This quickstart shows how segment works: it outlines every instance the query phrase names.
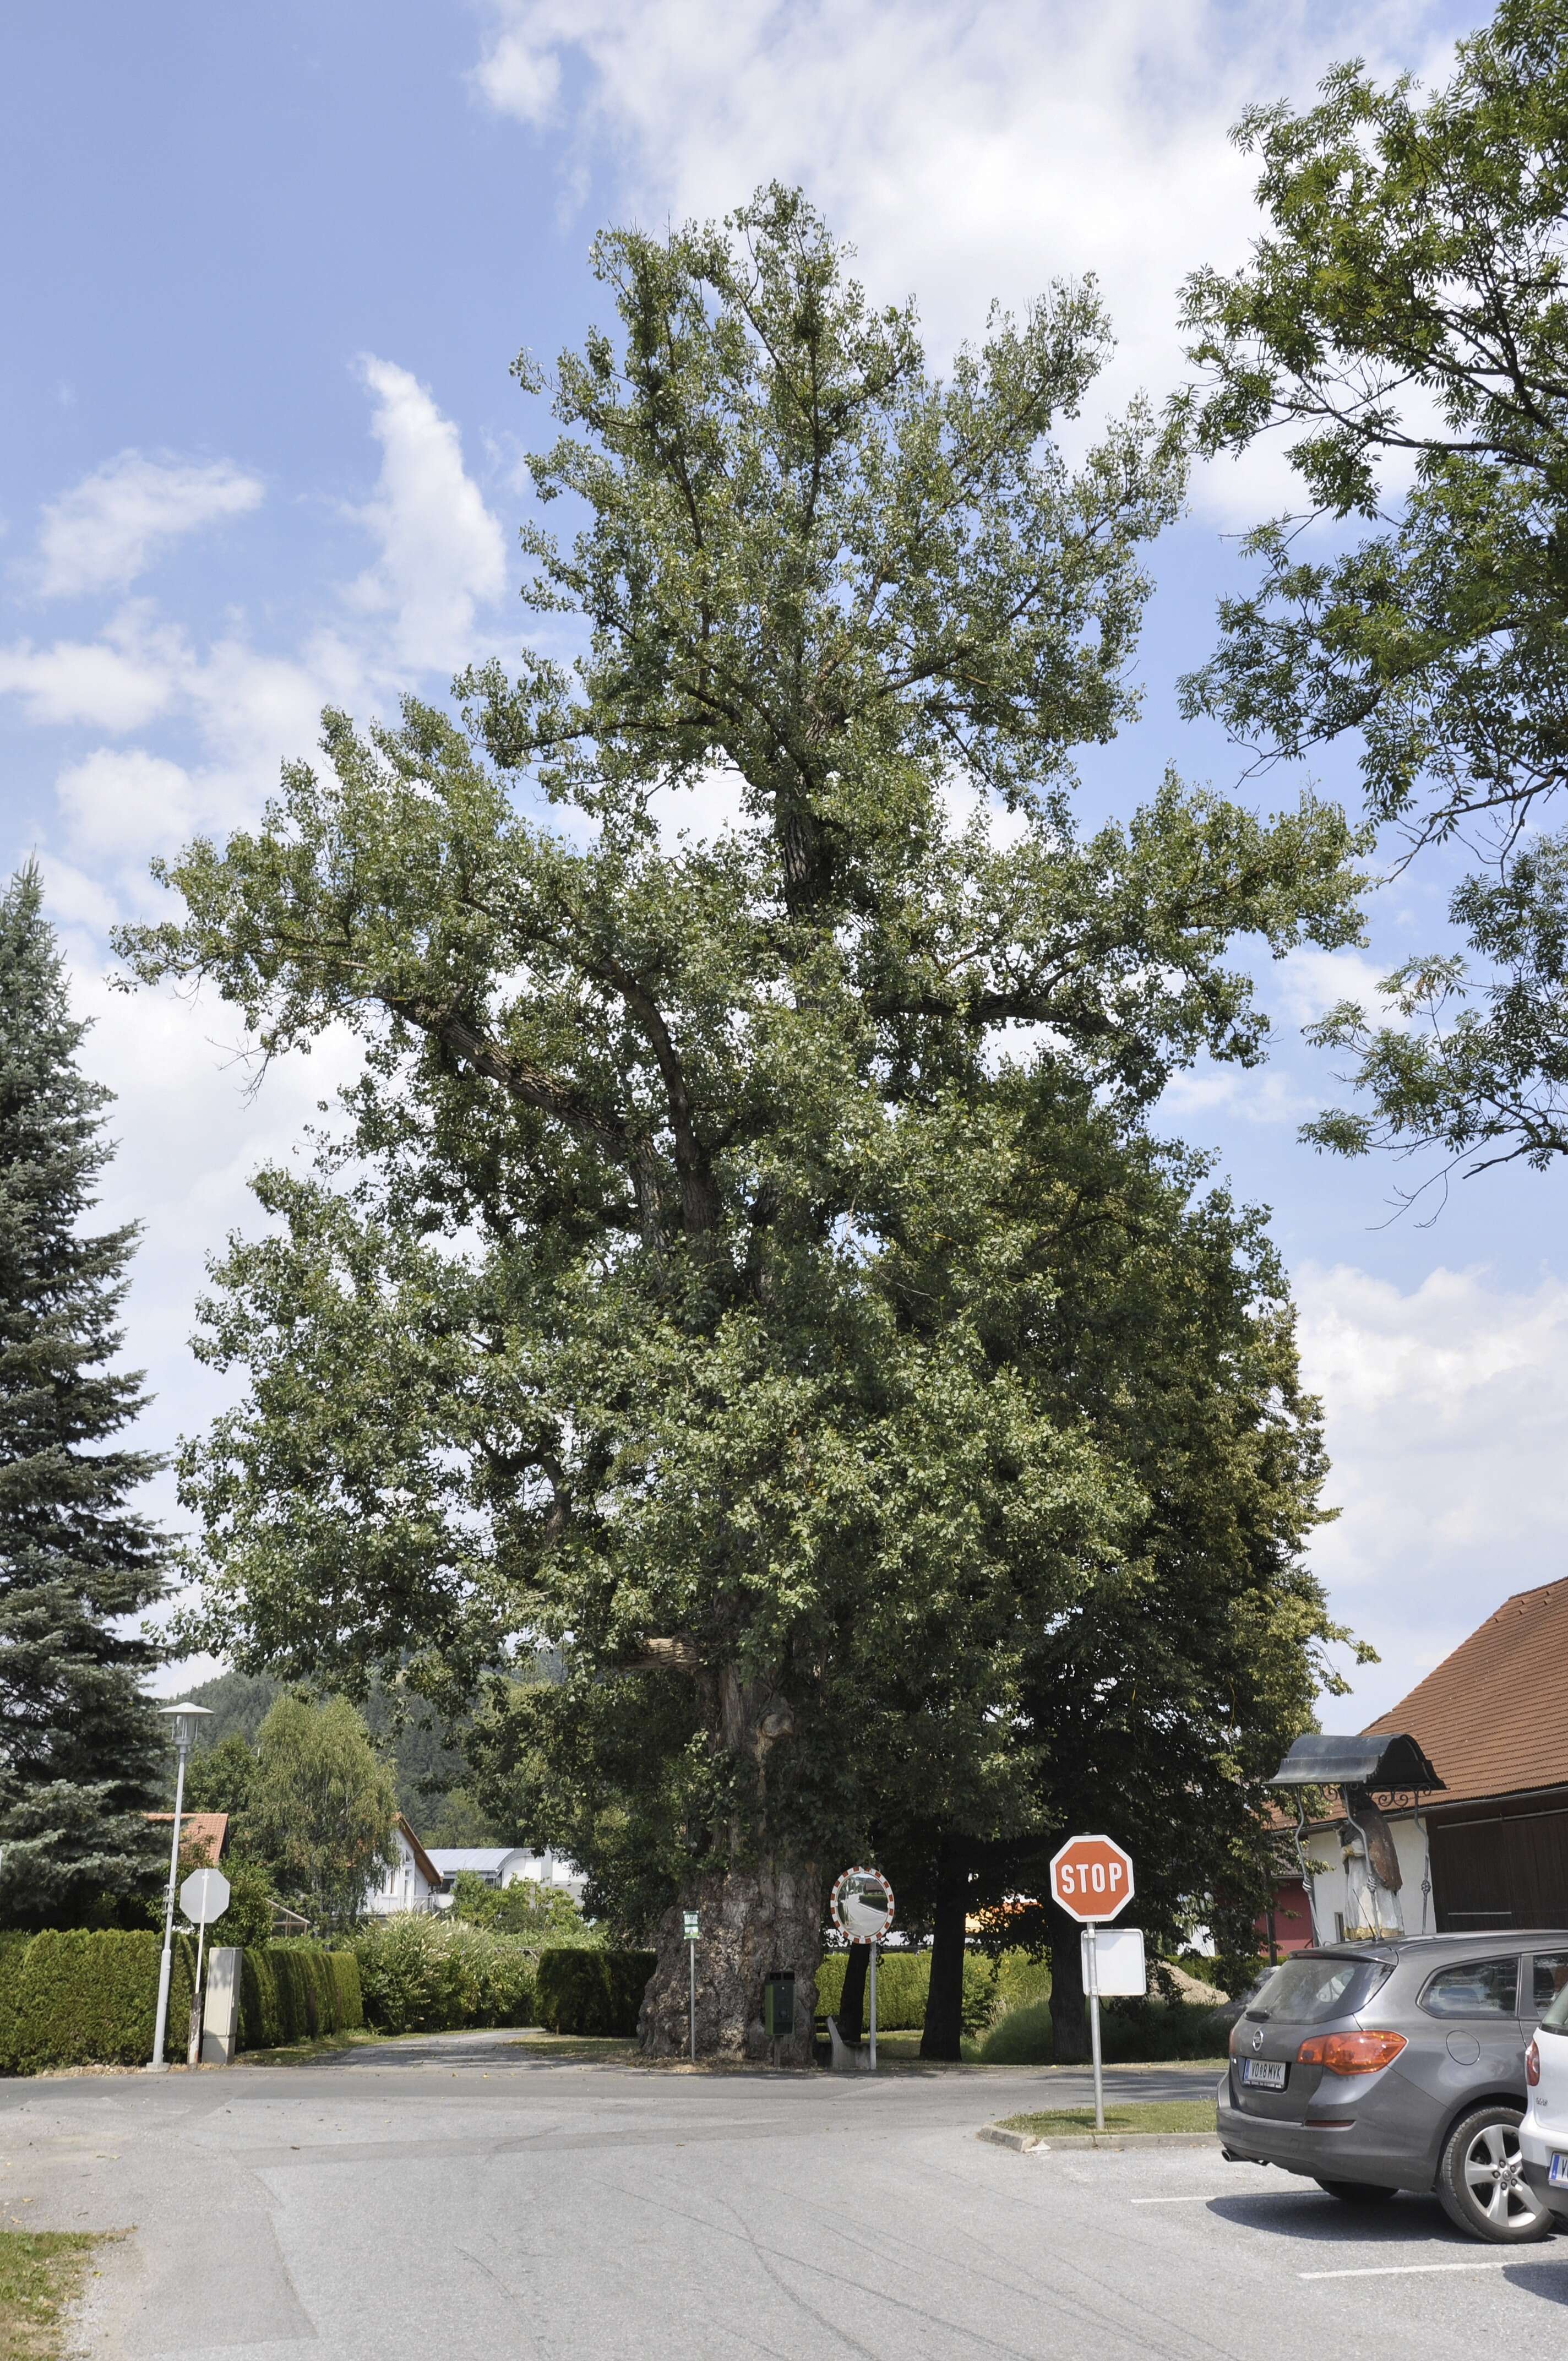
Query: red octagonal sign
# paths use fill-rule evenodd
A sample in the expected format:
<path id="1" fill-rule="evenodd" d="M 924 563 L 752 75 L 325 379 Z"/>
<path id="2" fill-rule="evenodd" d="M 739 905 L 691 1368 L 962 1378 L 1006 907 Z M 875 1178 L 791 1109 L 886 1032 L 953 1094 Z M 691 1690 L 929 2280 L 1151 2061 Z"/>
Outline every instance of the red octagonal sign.
<path id="1" fill-rule="evenodd" d="M 1053 1856 L 1050 1865 L 1050 1884 L 1054 1898 L 1064 1911 L 1080 1921 L 1098 1921 L 1114 1917 L 1132 1897 L 1135 1888 L 1132 1858 L 1121 1844 L 1103 1835 L 1082 1835 L 1070 1839 Z"/>

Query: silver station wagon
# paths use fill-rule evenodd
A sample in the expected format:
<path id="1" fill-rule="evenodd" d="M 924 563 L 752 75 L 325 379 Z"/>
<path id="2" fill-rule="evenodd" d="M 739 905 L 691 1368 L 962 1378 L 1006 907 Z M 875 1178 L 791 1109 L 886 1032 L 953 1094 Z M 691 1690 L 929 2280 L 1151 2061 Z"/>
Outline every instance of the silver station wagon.
<path id="1" fill-rule="evenodd" d="M 1376 2204 L 1400 2190 L 1436 2194 L 1454 2224 L 1478 2238 L 1520 2244 L 1547 2235 L 1554 2218 L 1523 2173 L 1518 2131 L 1526 2103 L 1525 2051 L 1540 2019 L 1568 1979 L 1568 1929 L 1470 1936 L 1427 1936 L 1318 1947 L 1285 1960 L 1251 1997 L 1232 2031 L 1228 2070 L 1218 2092 L 1218 2131 L 1226 2157 L 1303 2174 L 1348 2204 Z"/>

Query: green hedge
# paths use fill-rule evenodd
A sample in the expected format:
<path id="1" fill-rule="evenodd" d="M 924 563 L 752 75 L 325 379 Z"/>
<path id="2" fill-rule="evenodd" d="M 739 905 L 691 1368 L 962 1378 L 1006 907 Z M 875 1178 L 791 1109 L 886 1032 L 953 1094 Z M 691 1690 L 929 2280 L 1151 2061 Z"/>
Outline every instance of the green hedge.
<path id="1" fill-rule="evenodd" d="M 1211 2009 L 1187 2002 L 1169 2003 L 1157 1999 L 1105 2000 L 1102 2004 L 1102 2049 L 1106 2062 L 1129 2063 L 1221 2058 L 1226 2051 L 1229 2028 Z M 1048 1998 L 1007 2012 L 991 2028 L 979 2053 L 986 2064 L 1048 2064 L 1054 2061 L 1054 2044 Z"/>
<path id="2" fill-rule="evenodd" d="M 923 2028 L 927 2001 L 931 1956 L 928 1950 L 883 1949 L 879 1953 L 877 1973 L 877 2013 L 879 2032 Z M 997 2004 L 1000 1982 L 1011 1960 L 1025 1961 L 1026 1954 L 1005 1954 L 1001 1963 L 972 1951 L 965 1956 L 962 2020 L 964 2033 L 974 2034 L 988 2023 Z M 825 1953 L 817 1974 L 817 2009 L 819 2014 L 838 2015 L 848 1960 L 848 1951 Z M 1023 1982 L 1014 1971 L 1014 1982 Z"/>
<path id="3" fill-rule="evenodd" d="M 158 1932 L 79 1929 L 6 1937 L 0 1944 L 0 2071 L 27 2074 L 52 2068 L 88 2064 L 146 2064 L 151 2056 L 162 1938 Z M 182 2060 L 187 2049 L 195 1947 L 188 1937 L 175 1935 L 165 2058 Z"/>
<path id="4" fill-rule="evenodd" d="M 367 2023 L 389 2033 L 430 2031 L 493 2025 L 526 2026 L 534 2022 L 534 1950 L 519 1938 L 488 1930 L 448 1915 L 410 1913 L 372 1920 L 356 1933 L 354 1942 Z"/>
<path id="5" fill-rule="evenodd" d="M 657 1960 L 652 1951 L 559 1947 L 543 1949 L 538 1957 L 537 2003 L 539 2021 L 551 2031 L 565 2035 L 634 2037 L 641 2002 Z"/>
<path id="6" fill-rule="evenodd" d="M 329 1951 L 323 1947 L 297 1940 L 247 1947 L 242 1952 L 238 2046 L 242 2049 L 268 2048 L 364 2026 L 365 2011 L 356 1960 L 351 1952 Z"/>

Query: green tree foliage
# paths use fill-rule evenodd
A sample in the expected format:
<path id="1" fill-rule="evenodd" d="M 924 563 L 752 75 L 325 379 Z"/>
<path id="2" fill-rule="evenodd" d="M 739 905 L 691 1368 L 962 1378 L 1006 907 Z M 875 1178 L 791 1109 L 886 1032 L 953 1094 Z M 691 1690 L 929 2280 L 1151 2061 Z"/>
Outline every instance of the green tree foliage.
<path id="1" fill-rule="evenodd" d="M 221 1866 L 231 1885 L 230 1903 L 221 1917 L 213 1924 L 209 1938 L 212 1942 L 252 1948 L 266 1945 L 273 1939 L 276 1891 L 272 1877 L 264 1863 L 241 1852 L 232 1855 L 226 1849 Z"/>
<path id="2" fill-rule="evenodd" d="M 517 1936 L 539 1944 L 594 1943 L 600 1939 L 569 1893 L 533 1880 L 519 1879 L 502 1887 L 490 1886 L 477 1873 L 460 1871 L 453 1881 L 452 1916 L 495 1931 Z"/>
<path id="3" fill-rule="evenodd" d="M 392 1764 L 397 1806 L 427 1846 L 491 1845 L 509 1841 L 506 1829 L 497 1827 L 462 1785 L 466 1769 L 461 1741 L 467 1719 L 461 1715 L 449 1733 L 425 1702 L 400 1682 L 377 1680 L 369 1686 L 359 1705 L 373 1741 Z M 239 1754 L 225 1754 L 220 1764 L 210 1761 L 232 1737 L 254 1745 L 265 1718 L 286 1686 L 269 1675 L 230 1671 L 193 1688 L 190 1695 L 210 1711 L 188 1772 L 187 1795 L 194 1807 L 243 1812 L 243 1766 Z"/>
<path id="4" fill-rule="evenodd" d="M 1219 652 L 1185 686 L 1189 709 L 1214 714 L 1267 755 L 1301 756 L 1347 732 L 1360 735 L 1368 814 L 1404 831 L 1410 850 L 1455 837 L 1488 857 L 1454 892 L 1450 915 L 1473 951 L 1410 959 L 1384 985 L 1399 1023 L 1348 1003 L 1330 1012 L 1315 1038 L 1355 1053 L 1363 1107 L 1326 1114 L 1306 1130 L 1319 1145 L 1355 1154 L 1377 1144 L 1486 1165 L 1520 1159 L 1540 1169 L 1568 1149 L 1568 838 L 1536 833 L 1568 774 L 1568 658 L 1562 624 L 1568 554 L 1568 22 L 1554 0 L 1504 0 L 1490 26 L 1460 45 L 1453 81 L 1424 102 L 1406 79 L 1380 90 L 1355 63 L 1334 71 L 1311 109 L 1255 108 L 1235 135 L 1263 163 L 1258 194 L 1273 225 L 1240 273 L 1200 272 L 1187 288 L 1186 316 L 1205 382 L 1192 395 L 1200 440 L 1211 449 L 1241 447 L 1279 427 L 1317 520 L 1365 519 L 1376 528 L 1348 548 L 1321 533 L 1303 541 L 1300 517 L 1270 523 L 1251 537 L 1263 578 L 1253 595 L 1223 602 Z"/>
<path id="5" fill-rule="evenodd" d="M 183 1803 L 186 1811 L 220 1812 L 230 1816 L 229 1842 L 241 1841 L 254 1786 L 257 1759 L 256 1748 L 237 1730 L 192 1752 L 187 1767 Z"/>
<path id="6" fill-rule="evenodd" d="M 873 311 L 801 199 L 772 190 L 719 231 L 603 236 L 594 257 L 620 318 L 556 370 L 561 440 L 532 465 L 543 499 L 570 496 L 583 529 L 566 549 L 530 527 L 533 605 L 578 619 L 583 654 L 466 678 L 463 729 L 423 706 L 366 735 L 329 714 L 323 769 L 291 764 L 258 832 L 192 846 L 168 873 L 186 916 L 122 939 L 139 976 L 208 979 L 276 1054 L 346 1025 L 367 1053 L 336 1166 L 258 1179 L 271 1229 L 220 1264 L 198 1349 L 249 1387 L 182 1466 L 213 1562 L 203 1634 L 249 1664 L 349 1683 L 378 1662 L 456 1701 L 525 1639 L 564 1649 L 560 1682 L 499 1681 L 478 1749 L 491 1796 L 511 1781 L 532 1834 L 589 1865 L 592 1905 L 632 1929 L 707 1894 L 728 1943 L 704 1951 L 712 2023 L 739 2042 L 769 1965 L 814 1966 L 824 1861 L 915 1812 L 988 1836 L 1041 1815 L 1023 1690 L 1028 1639 L 1138 1578 L 1151 1509 L 1135 1469 L 1074 1393 L 1061 1277 L 1131 1190 L 1178 1220 L 1193 1169 L 1162 1168 L 1142 1117 L 1174 1070 L 1198 1054 L 1254 1060 L 1266 1030 L 1226 943 L 1352 940 L 1357 925 L 1343 822 L 1313 802 L 1270 822 L 1168 777 L 1126 827 L 1074 829 L 1071 754 L 1130 712 L 1142 546 L 1180 500 L 1180 443 L 1136 405 L 1069 467 L 1054 438 L 1080 409 L 1109 342 L 1092 288 L 1059 288 L 936 377 L 909 310 Z M 1234 1413 L 1279 1432 L 1272 1535 L 1245 1575 L 1282 1695 L 1303 1681 L 1322 1604 L 1294 1566 L 1317 1449 L 1278 1341 L 1279 1402 L 1241 1382 Z M 669 2036 L 683 2041 L 685 1961 L 676 1916 L 660 1937 Z M 684 790 L 729 798 L 712 834 L 681 833 Z M 1206 1219 L 1278 1296 L 1247 1234 L 1217 1207 Z"/>
<path id="7" fill-rule="evenodd" d="M 371 1744 L 362 1719 L 347 1700 L 337 1697 L 318 1707 L 287 1696 L 275 1704 L 260 1729 L 244 1820 L 244 1844 L 271 1869 L 283 1897 L 320 1925 L 348 1922 L 357 1916 L 368 1887 L 392 1859 L 395 1806 L 390 1773 Z"/>
<path id="8" fill-rule="evenodd" d="M 158 1844 L 142 1814 L 165 1799 L 167 1752 L 156 1713 L 139 1686 L 160 1654 L 131 1620 L 164 1595 L 166 1547 L 131 1498 L 160 1463 L 114 1443 L 147 1405 L 138 1375 L 113 1370 L 135 1227 L 89 1232 L 96 1182 L 111 1154 L 103 1118 L 112 1093 L 83 1077 L 77 1061 L 86 1026 L 71 1016 L 60 957 L 43 911 L 40 877 L 29 866 L 0 895 L 0 1916 L 12 1925 L 64 1925 L 150 1888 L 158 1875 Z"/>

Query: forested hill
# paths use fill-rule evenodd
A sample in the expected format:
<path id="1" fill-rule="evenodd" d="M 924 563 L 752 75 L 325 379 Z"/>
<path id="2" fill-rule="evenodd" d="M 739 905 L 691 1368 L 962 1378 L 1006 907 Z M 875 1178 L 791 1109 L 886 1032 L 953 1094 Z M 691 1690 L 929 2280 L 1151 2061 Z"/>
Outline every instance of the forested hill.
<path id="1" fill-rule="evenodd" d="M 438 1730 L 409 1719 L 398 1730 L 395 1705 L 383 1687 L 373 1688 L 361 1709 L 371 1736 L 393 1767 L 398 1807 L 425 1844 L 484 1844 L 509 1841 L 507 1831 L 494 1828 L 463 1787 L 466 1767 L 460 1747 L 444 1745 Z M 189 1690 L 192 1700 L 209 1708 L 213 1719 L 203 1726 L 201 1743 L 205 1749 L 236 1734 L 253 1745 L 267 1714 L 287 1686 L 268 1675 L 229 1671 Z"/>

